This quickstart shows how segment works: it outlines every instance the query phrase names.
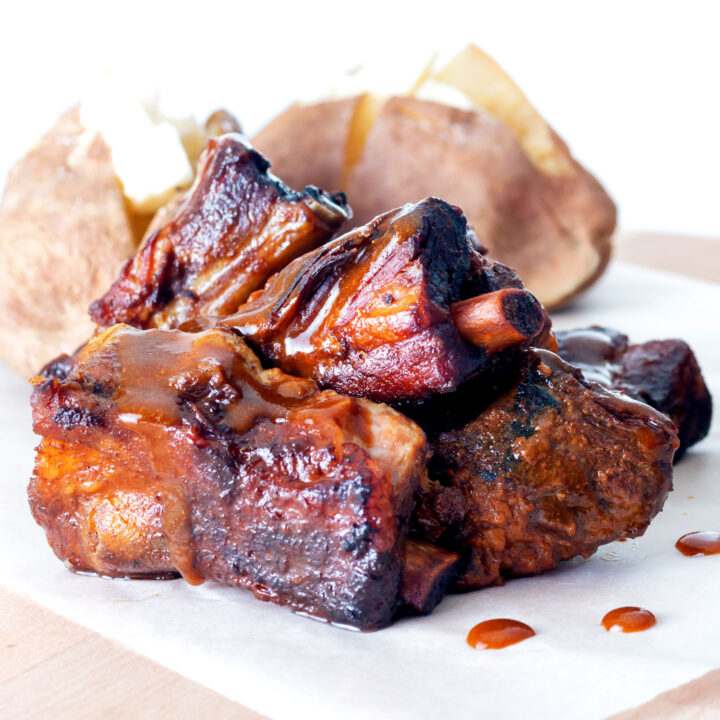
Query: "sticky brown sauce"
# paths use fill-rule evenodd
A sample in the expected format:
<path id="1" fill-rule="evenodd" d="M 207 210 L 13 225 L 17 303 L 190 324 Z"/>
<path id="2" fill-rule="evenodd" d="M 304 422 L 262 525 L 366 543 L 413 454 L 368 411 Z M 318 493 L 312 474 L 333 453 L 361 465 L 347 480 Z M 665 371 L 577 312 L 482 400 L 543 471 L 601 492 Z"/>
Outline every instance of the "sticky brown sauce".
<path id="1" fill-rule="evenodd" d="M 716 554 L 720 554 L 720 533 L 713 531 L 698 531 L 689 533 L 684 535 L 676 542 L 675 546 L 683 555 L 691 557 L 699 557 Z"/>
<path id="2" fill-rule="evenodd" d="M 526 624 L 512 619 L 491 619 L 475 625 L 468 634 L 467 642 L 472 648 L 480 650 L 491 649 L 500 649 L 518 643 L 535 635 L 534 630 Z"/>
<path id="3" fill-rule="evenodd" d="M 656 619 L 652 612 L 642 608 L 633 606 L 627 606 L 614 609 L 607 613 L 602 620 L 602 624 L 608 632 L 619 632 L 628 633 L 648 630 L 656 624 Z"/>
<path id="4" fill-rule="evenodd" d="M 103 377 L 108 366 L 114 369 L 115 394 L 113 400 L 120 421 L 136 444 L 117 454 L 128 461 L 129 469 L 123 466 L 121 474 L 112 476 L 114 487 L 126 495 L 140 499 L 128 512 L 130 517 L 143 519 L 143 499 L 153 508 L 160 504 L 162 535 L 166 544 L 164 563 L 174 567 L 190 584 L 199 584 L 204 580 L 194 566 L 195 553 L 190 523 L 190 504 L 185 496 L 183 484 L 178 482 L 174 469 L 182 456 L 173 439 L 177 432 L 188 433 L 193 444 L 201 444 L 195 427 L 184 421 L 183 398 L 196 404 L 207 398 L 223 409 L 222 423 L 238 433 L 246 432 L 259 417 L 281 418 L 317 390 L 312 382 L 293 378 L 275 370 L 263 371 L 255 357 L 244 344 L 227 331 L 215 330 L 195 334 L 162 330 L 138 330 L 122 326 L 106 331 L 102 352 L 90 357 L 83 368 L 89 377 Z M 110 544 L 122 550 L 140 540 L 149 547 L 154 547 L 153 534 L 159 529 L 148 521 L 129 528 L 137 535 L 126 540 L 116 539 Z M 124 557 L 120 568 L 111 568 L 112 574 L 129 575 L 126 569 L 131 560 Z M 122 517 L 116 507 L 106 522 Z M 137 463 L 131 458 L 133 452 L 140 453 Z M 334 408 L 328 407 L 325 414 L 330 415 Z M 90 568 L 96 564 L 91 557 Z"/>
<path id="5" fill-rule="evenodd" d="M 216 380 L 234 389 L 237 397 L 235 402 L 228 402 L 224 423 L 237 432 L 245 432 L 260 417 L 278 418 L 286 415 L 288 408 L 314 392 L 314 386 L 308 382 L 270 371 L 263 373 L 249 349 L 226 332 L 215 330 L 194 334 L 175 331 L 149 330 L 140 332 L 129 328 L 115 331 L 113 350 L 122 373 L 122 379 L 115 402 L 119 413 L 126 417 L 173 426 L 182 424 L 179 399 L 184 386 Z"/>
<path id="6" fill-rule="evenodd" d="M 468 634 L 466 641 L 472 648 L 480 650 L 505 648 L 534 636 L 535 632 L 531 627 L 524 623 L 513 619 L 491 619 L 475 625 Z M 617 632 L 628 633 L 644 631 L 649 629 L 656 625 L 657 621 L 653 613 L 646 609 L 634 606 L 624 606 L 610 611 L 602 618 L 602 624 L 608 632 Z"/>
<path id="7" fill-rule="evenodd" d="M 354 345 L 370 351 L 378 341 L 378 334 L 391 333 L 396 320 L 392 320 L 404 307 L 396 293 L 391 293 L 393 300 L 385 310 L 372 307 L 373 300 L 383 295 L 382 288 L 388 288 L 409 261 L 404 252 L 398 252 L 398 246 L 411 246 L 421 220 L 411 207 L 392 213 L 371 224 L 371 230 L 355 231 L 336 239 L 288 265 L 268 283 L 264 292 L 223 320 L 221 324 L 260 341 L 273 341 L 276 358 L 287 371 L 306 377 L 312 376 L 319 362 L 332 362 L 343 355 L 348 332 Z M 325 274 L 323 282 L 318 284 L 308 293 L 314 275 L 322 270 Z M 372 319 L 372 329 L 366 335 L 363 331 L 367 314 Z"/>

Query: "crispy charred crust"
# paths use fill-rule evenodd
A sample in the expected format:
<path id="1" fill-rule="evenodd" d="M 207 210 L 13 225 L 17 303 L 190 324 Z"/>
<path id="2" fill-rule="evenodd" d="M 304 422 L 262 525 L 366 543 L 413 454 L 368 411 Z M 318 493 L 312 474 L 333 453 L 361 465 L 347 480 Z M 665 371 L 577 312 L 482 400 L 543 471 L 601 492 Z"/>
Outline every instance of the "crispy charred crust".
<path id="1" fill-rule="evenodd" d="M 74 363 L 73 356 L 66 354 L 62 354 L 42 367 L 38 374 L 43 377 L 48 378 L 55 377 L 59 379 L 64 379 L 70 372 Z"/>
<path id="2" fill-rule="evenodd" d="M 399 592 L 403 565 L 398 549 L 399 530 L 385 473 L 361 448 L 345 443 L 340 456 L 291 424 L 278 425 L 261 420 L 239 443 L 235 455 L 237 464 L 230 483 L 197 478 L 189 491 L 196 568 L 203 576 L 227 584 L 241 585 L 253 590 L 258 597 L 290 605 L 306 613 L 340 624 L 370 630 L 390 624 L 401 599 Z"/>
<path id="3" fill-rule="evenodd" d="M 422 431 L 399 413 L 366 400 L 345 398 L 330 391 L 319 393 L 311 381 L 289 377 L 277 369 L 263 370 L 254 355 L 232 331 L 216 329 L 196 334 L 115 326 L 95 338 L 80 352 L 67 378 L 37 379 L 32 397 L 34 430 L 43 436 L 29 490 L 31 508 L 57 555 L 77 569 L 115 576 L 168 576 L 179 572 L 194 584 L 206 578 L 248 588 L 260 597 L 342 625 L 371 630 L 389 624 L 402 605 L 403 546 L 415 493 L 426 463 L 427 447 Z"/>
<path id="4" fill-rule="evenodd" d="M 491 584 L 505 576 L 528 575 L 547 571 L 563 560 L 592 554 L 598 546 L 619 538 L 640 536 L 663 504 L 672 483 L 671 460 L 678 442 L 675 428 L 665 416 L 646 405 L 585 382 L 580 372 L 546 350 L 529 350 L 519 382 L 462 428 L 441 434 L 433 443 L 434 456 L 416 513 L 415 526 L 426 538 L 465 555 L 469 566 L 457 585 L 465 589 Z"/>
<path id="5" fill-rule="evenodd" d="M 237 134 L 228 134 L 210 141 L 200 160 L 197 178 L 174 219 L 144 242 L 135 256 L 125 266 L 111 289 L 90 307 L 90 316 L 101 328 L 122 322 L 138 327 L 176 327 L 193 318 L 204 315 L 221 316 L 232 312 L 271 275 L 296 257 L 328 240 L 350 215 L 343 194 L 332 195 L 310 186 L 301 193 L 291 190 L 268 172 L 269 163 Z"/>
<path id="6" fill-rule="evenodd" d="M 62 407 L 52 416 L 52 422 L 64 429 L 71 429 L 79 426 L 86 427 L 98 427 L 102 425 L 102 419 L 90 410 L 84 408 Z"/>
<path id="7" fill-rule="evenodd" d="M 580 367 L 586 377 L 644 402 L 669 416 L 678 428 L 680 444 L 675 456 L 675 461 L 679 460 L 687 449 L 708 435 L 712 416 L 712 399 L 692 349 L 682 340 L 656 340 L 638 344 L 630 344 L 628 337 L 616 330 L 594 326 L 594 327 L 558 332 L 559 354 L 569 362 Z"/>
<path id="8" fill-rule="evenodd" d="M 475 250 L 460 210 L 434 197 L 388 213 L 293 262 L 234 315 L 222 321 L 223 327 L 230 327 L 248 339 L 268 361 L 286 370 L 344 393 L 389 402 L 424 400 L 433 394 L 450 392 L 462 381 L 492 366 L 490 358 L 498 348 L 467 341 L 457 327 L 450 307 L 474 293 L 498 291 L 503 284 L 522 285 L 509 270 L 497 267 Z M 523 305 L 525 317 L 513 317 L 515 325 L 536 327 L 537 332 L 512 337 L 505 345 L 529 345 L 550 327 L 546 315 L 534 300 Z M 474 323 L 475 334 L 482 334 L 483 328 Z M 509 309 L 520 310 L 520 304 Z"/>

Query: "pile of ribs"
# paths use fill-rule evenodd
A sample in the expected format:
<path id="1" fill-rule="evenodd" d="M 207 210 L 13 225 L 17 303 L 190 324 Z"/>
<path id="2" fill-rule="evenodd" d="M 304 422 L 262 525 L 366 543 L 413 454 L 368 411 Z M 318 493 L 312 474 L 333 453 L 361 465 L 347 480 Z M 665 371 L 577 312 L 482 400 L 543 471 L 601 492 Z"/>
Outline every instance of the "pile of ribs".
<path id="1" fill-rule="evenodd" d="M 41 437 L 29 490 L 30 506 L 56 554 L 72 569 L 116 577 L 184 578 L 193 585 L 209 580 L 250 589 L 257 597 L 342 626 L 377 630 L 403 615 L 429 613 L 447 592 L 472 589 L 550 570 L 563 560 L 592 554 L 601 544 L 642 535 L 671 490 L 673 459 L 708 433 L 712 403 L 691 349 L 676 339 L 633 345 L 620 332 L 596 327 L 554 334 L 546 312 L 511 269 L 488 258 L 459 209 L 435 197 L 399 208 L 338 236 L 351 214 L 344 196 L 309 187 L 297 193 L 269 173 L 268 162 L 235 133 L 211 140 L 201 160 L 196 179 L 171 221 L 145 240 L 108 292 L 90 307 L 98 332 L 73 355 L 56 358 L 33 379 L 33 428 Z"/>

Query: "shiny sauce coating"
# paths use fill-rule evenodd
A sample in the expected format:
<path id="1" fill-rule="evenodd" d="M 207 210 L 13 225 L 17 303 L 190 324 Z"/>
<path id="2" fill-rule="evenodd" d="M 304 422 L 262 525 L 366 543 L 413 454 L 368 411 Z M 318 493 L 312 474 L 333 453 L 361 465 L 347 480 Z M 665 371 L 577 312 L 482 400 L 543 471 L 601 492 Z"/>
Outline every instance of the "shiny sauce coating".
<path id="1" fill-rule="evenodd" d="M 487 620 L 476 625 L 471 629 L 467 637 L 467 644 L 476 649 L 500 649 L 518 643 L 535 635 L 534 630 L 526 624 L 516 620 L 503 618 Z"/>
<path id="2" fill-rule="evenodd" d="M 639 607 L 629 606 L 614 609 L 609 612 L 603 617 L 602 624 L 608 632 L 620 632 L 627 633 L 643 631 L 653 627 L 657 622 L 655 616 L 649 611 Z"/>
<path id="3" fill-rule="evenodd" d="M 713 531 L 698 531 L 684 534 L 676 543 L 675 547 L 684 555 L 691 557 L 699 557 L 716 554 L 720 554 L 720 533 Z"/>

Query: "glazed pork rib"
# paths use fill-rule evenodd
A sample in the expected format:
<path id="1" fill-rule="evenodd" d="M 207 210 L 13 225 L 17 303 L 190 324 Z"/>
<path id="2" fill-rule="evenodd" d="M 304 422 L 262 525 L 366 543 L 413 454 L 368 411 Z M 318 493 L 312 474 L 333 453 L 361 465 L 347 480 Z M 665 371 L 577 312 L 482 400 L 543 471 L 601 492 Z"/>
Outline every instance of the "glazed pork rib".
<path id="1" fill-rule="evenodd" d="M 585 381 L 581 373 L 547 350 L 527 350 L 520 375 L 514 386 L 490 404 L 461 428 L 443 433 L 434 440 L 430 479 L 424 483 L 414 526 L 426 538 L 464 555 L 468 564 L 457 585 L 465 590 L 499 582 L 505 577 L 542 573 L 577 555 L 589 556 L 601 545 L 617 539 L 641 535 L 662 506 L 672 484 L 672 458 L 678 442 L 675 428 L 666 416 L 648 406 Z M 464 402 L 473 403 L 472 396 L 466 394 Z"/>
<path id="2" fill-rule="evenodd" d="M 101 331 L 71 358 L 61 357 L 33 382 L 34 430 L 42 436 L 29 491 L 31 507 L 56 554 L 74 569 L 128 577 L 185 577 L 191 584 L 209 580 L 250 589 L 256 596 L 338 624 L 365 629 L 384 627 L 401 613 L 429 613 L 450 587 L 475 588 L 513 576 L 543 572 L 574 556 L 592 554 L 601 543 L 642 533 L 670 490 L 677 435 L 670 420 L 646 405 L 602 389 L 548 350 L 558 349 L 548 316 L 512 270 L 485 257 L 460 210 L 434 197 L 391 211 L 335 240 L 330 239 L 350 214 L 343 198 L 310 187 L 297 194 L 268 173 L 268 163 L 235 133 L 209 141 L 195 183 L 170 222 L 148 237 L 110 290 L 90 310 Z M 649 355 L 646 348 L 639 362 L 628 362 L 622 381 L 637 389 Z M 673 359 L 679 378 L 700 376 L 691 354 Z M 652 386 L 632 393 L 668 412 Z M 408 417 L 380 402 L 389 402 L 416 418 L 431 436 L 433 460 L 424 430 Z M 610 345 L 627 359 L 633 350 L 612 338 Z M 694 384 L 694 397 L 702 407 L 700 384 Z M 561 351 L 572 356 L 572 342 L 565 340 Z M 607 385 L 628 391 L 616 378 Z"/>
<path id="3" fill-rule="evenodd" d="M 617 330 L 596 326 L 558 332 L 559 355 L 582 370 L 585 377 L 644 402 L 669 416 L 678 429 L 680 443 L 674 459 L 679 460 L 688 448 L 706 437 L 710 428 L 712 413 L 712 399 L 692 349 L 682 339 L 656 340 L 638 344 L 631 344 L 628 337 Z"/>
<path id="4" fill-rule="evenodd" d="M 90 315 L 100 328 L 124 322 L 137 327 L 173 328 L 192 318 L 205 315 L 224 315 L 235 311 L 253 291 L 262 286 L 269 277 L 296 257 L 320 245 L 330 238 L 350 215 L 343 195 L 332 195 L 310 186 L 301 193 L 291 190 L 268 172 L 269 163 L 237 134 L 231 133 L 210 141 L 200 160 L 196 180 L 173 220 L 145 240 L 108 292 L 91 306 Z"/>
<path id="5" fill-rule="evenodd" d="M 261 597 L 337 623 L 367 629 L 386 626 L 402 608 L 404 592 L 418 611 L 428 611 L 441 596 L 457 556 L 438 550 L 444 565 L 425 588 L 413 585 L 413 576 L 403 579 L 406 554 L 417 568 L 419 553 L 403 545 L 415 492 L 426 465 L 427 446 L 424 434 L 414 423 L 389 407 L 316 389 L 311 381 L 290 377 L 277 369 L 263 370 L 245 343 L 231 331 L 218 329 L 191 334 L 175 330 L 139 330 L 119 324 L 94 337 L 80 353 L 66 379 L 37 378 L 32 400 L 35 431 L 42 436 L 29 492 L 32 510 L 57 555 L 73 568 L 118 576 L 164 576 L 178 571 L 193 584 L 208 579 L 248 588 Z M 435 567 L 439 558 L 425 553 L 418 562 Z"/>
<path id="6" fill-rule="evenodd" d="M 315 380 L 319 385 L 347 394 L 387 402 L 424 399 L 435 393 L 449 392 L 466 378 L 493 368 L 496 356 L 508 349 L 550 341 L 550 323 L 543 309 L 510 269 L 489 260 L 475 249 L 465 218 L 459 209 L 433 197 L 420 202 L 394 210 L 292 262 L 235 314 L 223 319 L 220 324 L 241 334 L 269 361 L 287 372 Z"/>

